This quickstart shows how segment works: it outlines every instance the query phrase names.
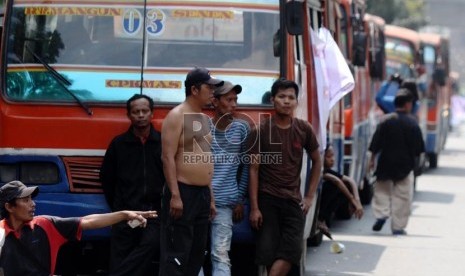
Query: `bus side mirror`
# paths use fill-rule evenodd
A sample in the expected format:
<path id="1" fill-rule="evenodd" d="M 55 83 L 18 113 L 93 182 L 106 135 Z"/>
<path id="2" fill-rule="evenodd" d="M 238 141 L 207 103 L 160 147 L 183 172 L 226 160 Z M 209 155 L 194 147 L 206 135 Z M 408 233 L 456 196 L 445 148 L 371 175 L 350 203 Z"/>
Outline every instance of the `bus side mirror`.
<path id="1" fill-rule="evenodd" d="M 384 70 L 385 58 L 384 47 L 380 48 L 377 48 L 373 49 L 373 53 L 370 54 L 370 62 L 369 66 L 370 73 L 370 77 L 374 79 L 384 79 Z"/>
<path id="2" fill-rule="evenodd" d="M 285 7 L 286 11 L 285 14 L 285 18 L 287 30 L 291 35 L 301 35 L 303 34 L 303 30 L 304 8 L 304 2 L 292 1 L 288 2 L 287 2 Z"/>
<path id="3" fill-rule="evenodd" d="M 352 46 L 353 52 L 353 57 L 352 62 L 354 66 L 365 66 L 366 54 L 367 37 L 364 32 L 356 31 L 353 36 L 353 48 Z"/>
<path id="4" fill-rule="evenodd" d="M 280 55 L 280 30 L 279 28 L 273 36 L 273 51 L 274 57 L 279 57 Z"/>

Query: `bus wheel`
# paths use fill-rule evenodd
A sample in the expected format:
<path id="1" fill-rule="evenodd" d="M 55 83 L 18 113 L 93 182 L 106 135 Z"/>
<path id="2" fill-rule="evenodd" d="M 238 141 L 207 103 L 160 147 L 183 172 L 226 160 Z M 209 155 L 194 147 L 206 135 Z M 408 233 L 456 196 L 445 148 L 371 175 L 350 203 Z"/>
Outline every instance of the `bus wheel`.
<path id="1" fill-rule="evenodd" d="M 430 153 L 428 156 L 429 168 L 432 169 L 437 168 L 438 157 L 436 153 Z"/>
<path id="2" fill-rule="evenodd" d="M 320 246 L 322 242 L 323 238 L 323 235 L 321 231 L 317 230 L 317 232 L 312 236 L 307 239 L 307 246 L 314 247 Z"/>

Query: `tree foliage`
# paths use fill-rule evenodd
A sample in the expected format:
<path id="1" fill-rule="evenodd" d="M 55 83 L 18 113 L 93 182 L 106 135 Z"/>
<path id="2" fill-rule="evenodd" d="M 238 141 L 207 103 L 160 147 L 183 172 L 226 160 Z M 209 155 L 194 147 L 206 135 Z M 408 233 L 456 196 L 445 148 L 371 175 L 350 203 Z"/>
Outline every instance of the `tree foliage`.
<path id="1" fill-rule="evenodd" d="M 405 27 L 417 30 L 422 26 L 426 25 L 427 21 L 425 15 L 425 1 L 423 0 L 367 0 L 367 12 L 381 17 L 385 20 L 387 24 L 391 24 Z"/>

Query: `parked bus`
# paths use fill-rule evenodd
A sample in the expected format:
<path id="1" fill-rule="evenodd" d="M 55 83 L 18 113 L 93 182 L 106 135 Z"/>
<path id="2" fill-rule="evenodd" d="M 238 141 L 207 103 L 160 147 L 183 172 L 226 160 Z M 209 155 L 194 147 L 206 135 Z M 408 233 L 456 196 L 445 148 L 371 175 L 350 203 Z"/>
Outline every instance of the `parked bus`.
<path id="1" fill-rule="evenodd" d="M 288 2 L 283 0 L 175 1 L 135 0 L 131 1 L 23 0 L 5 0 L 1 43 L 2 59 L 0 109 L 0 182 L 4 183 L 14 179 L 40 187 L 41 192 L 37 199 L 37 213 L 69 217 L 110 211 L 103 196 L 99 176 L 99 170 L 105 150 L 112 138 L 127 129 L 129 122 L 126 116 L 125 101 L 135 93 L 147 94 L 156 102 L 153 123 L 158 131 L 167 112 L 185 98 L 183 83 L 186 73 L 194 66 L 208 67 L 216 77 L 241 84 L 244 92 L 240 94 L 238 111 L 257 124 L 262 113 L 272 113 L 271 104 L 261 102 L 268 93 L 273 82 L 280 77 L 296 80 L 301 89 L 296 116 L 309 121 L 315 128 L 319 137 L 321 133 L 311 39 L 311 28 L 318 29 L 325 9 L 320 1 Z M 109 229 L 85 232 L 78 252 L 93 248 L 99 241 L 108 240 Z M 234 227 L 234 242 L 250 242 L 253 236 L 247 218 Z M 308 215 L 303 243 L 315 232 L 314 217 L 317 210 L 317 199 Z M 307 183 L 310 163 L 305 155 L 301 177 L 303 183 Z M 71 271 L 83 270 L 87 266 L 74 259 L 68 263 Z M 306 252 L 304 249 L 300 270 L 302 276 L 305 270 Z"/>
<path id="2" fill-rule="evenodd" d="M 364 185 L 363 178 L 360 180 L 354 175 L 358 173 L 359 176 L 366 171 L 363 167 L 367 163 L 366 154 L 366 150 L 362 151 L 363 145 L 368 146 L 369 138 L 369 132 L 362 129 L 360 131 L 356 130 L 357 136 L 356 140 L 351 137 L 354 117 L 358 128 L 359 112 L 363 113 L 365 117 L 368 116 L 368 109 L 372 106 L 369 80 L 370 80 L 369 72 L 365 65 L 368 60 L 368 39 L 374 39 L 368 32 L 364 22 L 365 6 L 365 1 L 355 1 L 343 0 L 334 5 L 330 2 L 330 6 L 324 16 L 323 25 L 331 31 L 347 63 L 352 69 L 352 73 L 355 79 L 355 87 L 352 93 L 348 94 L 333 107 L 328 125 L 328 141 L 333 147 L 335 155 L 335 165 L 333 169 L 341 173 L 354 177 L 359 185 L 364 202 L 368 202 L 371 198 L 371 186 Z M 351 213 L 347 207 L 343 206 L 336 211 L 336 217 L 341 218 L 350 218 Z M 354 147 L 352 147 L 353 141 L 356 141 Z M 384 62 L 380 64 L 384 67 Z"/>
<path id="3" fill-rule="evenodd" d="M 338 66 L 342 66 L 346 64 L 354 69 L 354 65 L 364 61 L 366 57 L 368 49 L 363 20 L 363 16 L 365 11 L 365 1 L 357 1 L 343 0 L 338 2 L 326 1 L 322 2 L 323 6 L 315 6 L 322 12 L 317 12 L 317 17 L 311 17 L 312 27 L 315 31 L 321 30 L 320 27 L 328 30 L 331 34 L 341 53 L 342 59 L 332 63 L 332 71 Z M 345 126 L 345 108 L 343 96 L 352 91 L 353 86 L 349 89 L 341 89 L 344 91 L 340 96 L 337 101 L 334 101 L 329 112 L 329 120 L 321 124 L 320 127 L 325 129 L 327 144 L 332 144 L 335 155 L 335 164 L 333 169 L 344 174 L 344 160 L 345 156 L 344 149 L 345 138 L 344 136 Z M 309 240 L 309 245 L 316 246 L 320 244 L 322 240 L 322 235 L 317 230 L 313 236 Z M 345 216 L 350 216 L 350 211 L 346 208 L 340 208 Z M 355 83 L 366 80 L 362 72 L 359 79 L 355 79 Z M 359 76 L 347 69 L 347 74 L 352 78 Z M 334 46 L 325 44 L 324 48 L 330 48 Z M 317 46 L 315 51 L 318 52 L 318 48 L 323 46 Z M 327 94 L 328 90 L 323 93 Z M 346 98 L 351 97 L 349 94 Z M 315 69 L 317 73 L 319 69 Z M 364 188 L 361 184 L 360 188 Z"/>
<path id="4" fill-rule="evenodd" d="M 425 142 L 427 159 L 430 168 L 436 168 L 439 155 L 445 144 L 450 124 L 450 110 L 451 84 L 449 80 L 449 41 L 441 35 L 433 33 L 419 33 L 422 46 L 422 50 L 426 76 L 426 98 L 428 102 L 427 125 L 427 136 Z"/>
<path id="5" fill-rule="evenodd" d="M 351 49 L 351 59 L 354 66 L 356 85 L 354 91 L 345 97 L 345 127 L 344 136 L 345 140 L 344 157 L 344 173 L 354 179 L 359 186 L 361 200 L 363 204 L 368 204 L 371 200 L 373 192 L 373 182 L 368 167 L 369 160 L 368 149 L 375 126 L 379 111 L 374 101 L 374 97 L 379 88 L 384 77 L 385 65 L 384 42 L 385 44 L 384 29 L 385 23 L 383 19 L 377 16 L 367 14 L 363 14 L 363 21 L 358 22 L 354 27 L 354 45 Z"/>

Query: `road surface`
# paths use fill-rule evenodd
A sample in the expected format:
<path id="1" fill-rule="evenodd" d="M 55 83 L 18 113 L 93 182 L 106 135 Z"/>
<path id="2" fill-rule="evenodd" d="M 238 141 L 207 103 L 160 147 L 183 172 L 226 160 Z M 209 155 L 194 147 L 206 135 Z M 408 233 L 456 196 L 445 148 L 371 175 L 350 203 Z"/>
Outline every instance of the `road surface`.
<path id="1" fill-rule="evenodd" d="M 465 141 L 465 126 L 458 130 L 450 133 L 444 150 L 438 160 L 438 168 L 426 171 L 417 181 L 417 190 L 414 197 L 412 216 L 407 227 L 408 236 L 392 236 L 389 219 L 380 232 L 373 232 L 371 229 L 374 219 L 370 206 L 365 206 L 365 216 L 359 221 L 355 219 L 344 221 L 334 221 L 331 230 L 334 238 L 345 245 L 345 251 L 340 254 L 334 254 L 330 252 L 331 241 L 325 238 L 320 246 L 308 248 L 306 275 L 311 276 L 329 275 L 334 276 L 351 275 L 410 276 L 465 275 Z"/>

